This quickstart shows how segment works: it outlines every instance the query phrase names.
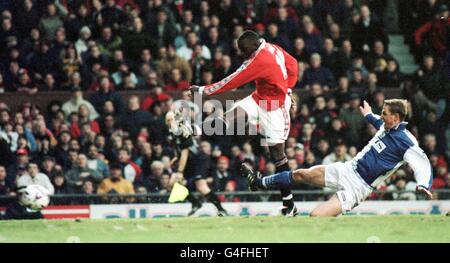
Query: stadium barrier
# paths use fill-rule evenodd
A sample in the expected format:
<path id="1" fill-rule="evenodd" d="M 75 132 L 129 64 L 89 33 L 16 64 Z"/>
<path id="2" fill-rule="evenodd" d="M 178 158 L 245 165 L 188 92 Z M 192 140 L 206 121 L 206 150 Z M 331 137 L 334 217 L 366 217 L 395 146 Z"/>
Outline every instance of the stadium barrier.
<path id="1" fill-rule="evenodd" d="M 64 219 L 87 218 L 93 219 L 136 218 L 168 218 L 185 217 L 192 207 L 187 203 L 176 203 L 174 204 L 120 204 L 98 205 L 84 205 L 50 206 L 42 210 L 45 219 Z M 352 211 L 346 215 L 442 215 L 450 213 L 450 201 L 439 201 L 366 201 L 362 203 Z M 227 202 L 222 204 L 231 216 L 275 216 L 280 215 L 280 202 L 243 202 L 235 203 Z M 300 216 L 308 216 L 311 211 L 321 202 L 308 201 L 304 202 L 296 202 Z M 211 217 L 217 215 L 217 210 L 211 203 L 207 203 L 193 216 L 198 217 Z M 0 213 L 5 209 L 0 208 Z"/>
<path id="2" fill-rule="evenodd" d="M 114 194 L 102 195 L 69 194 L 52 196 L 52 205 L 43 210 L 44 217 L 48 219 L 77 218 L 145 218 L 178 217 L 186 216 L 192 206 L 188 203 L 167 203 L 169 194 L 151 193 L 147 194 L 123 195 Z M 436 195 L 446 197 L 447 200 L 377 200 L 368 200 L 359 205 L 350 215 L 425 214 L 445 214 L 450 212 L 450 189 L 438 189 L 433 191 Z M 219 197 L 224 198 L 224 206 L 232 216 L 270 216 L 279 215 L 280 206 L 279 197 L 280 193 L 276 191 L 254 192 L 218 192 Z M 307 215 L 320 203 L 319 198 L 323 199 L 334 192 L 319 190 L 294 190 L 293 193 L 301 215 Z M 215 216 L 217 211 L 213 205 L 206 203 L 195 215 L 200 217 Z M 413 191 L 374 191 L 376 195 L 380 196 L 388 194 L 396 194 L 399 198 L 404 194 L 409 194 L 408 197 L 415 196 Z M 0 196 L 0 213 L 5 210 L 4 206 L 15 198 L 11 197 Z M 62 199 L 81 202 L 73 202 L 69 205 L 54 205 Z M 317 201 L 306 201 L 308 196 L 312 199 Z M 130 200 L 134 202 L 125 203 Z M 239 196 L 239 199 L 232 199 Z M 111 204 L 108 202 L 116 202 Z"/>
<path id="3" fill-rule="evenodd" d="M 72 204 L 80 205 L 85 204 L 91 204 L 130 203 L 168 203 L 170 193 L 157 193 L 135 194 L 119 194 L 115 193 L 105 194 L 92 194 L 74 193 L 72 194 L 59 194 L 51 196 L 51 204 L 61 204 L 66 202 Z M 265 201 L 280 200 L 280 191 L 247 191 L 225 192 L 216 192 L 217 195 L 225 201 L 233 202 L 234 197 L 235 202 L 244 201 L 261 202 Z M 425 200 L 425 195 L 417 195 L 415 191 L 405 190 L 388 190 L 384 191 L 374 190 L 368 200 Z M 333 191 L 317 189 L 318 190 L 292 190 L 295 201 L 321 201 L 336 192 Z M 450 189 L 436 189 L 432 191 L 435 195 L 434 199 L 441 200 L 450 200 Z M 0 195 L 0 207 L 14 200 L 17 197 L 11 196 L 4 196 Z M 192 194 L 199 197 L 199 193 L 195 192 Z"/>

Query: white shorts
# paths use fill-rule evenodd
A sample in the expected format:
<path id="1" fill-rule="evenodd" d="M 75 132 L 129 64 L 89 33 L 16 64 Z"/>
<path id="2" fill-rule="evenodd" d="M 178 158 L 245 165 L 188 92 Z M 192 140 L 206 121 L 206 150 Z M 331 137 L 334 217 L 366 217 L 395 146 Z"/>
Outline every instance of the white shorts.
<path id="1" fill-rule="evenodd" d="M 265 145 L 272 146 L 276 144 L 283 143 L 287 140 L 290 129 L 290 116 L 291 98 L 287 93 L 284 105 L 281 105 L 278 109 L 271 111 L 267 111 L 263 108 L 253 99 L 251 94 L 235 104 L 229 112 L 239 107 L 245 111 L 248 117 L 248 122 L 256 128 L 258 133 L 264 137 L 262 144 Z"/>
<path id="2" fill-rule="evenodd" d="M 341 204 L 343 214 L 351 210 L 358 205 L 368 197 L 372 191 L 372 188 L 355 172 L 352 167 L 351 162 L 338 162 L 325 166 L 325 186 L 335 191 L 339 200 Z"/>

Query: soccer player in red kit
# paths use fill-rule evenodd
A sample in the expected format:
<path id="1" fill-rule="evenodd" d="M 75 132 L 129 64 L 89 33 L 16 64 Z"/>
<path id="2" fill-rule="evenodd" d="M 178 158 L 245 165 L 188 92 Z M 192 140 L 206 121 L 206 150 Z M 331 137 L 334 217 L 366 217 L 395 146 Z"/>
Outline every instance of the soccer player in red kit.
<path id="1" fill-rule="evenodd" d="M 256 33 L 252 31 L 245 31 L 237 40 L 238 47 L 242 54 L 245 60 L 241 66 L 233 73 L 218 82 L 204 86 L 190 86 L 191 92 L 196 92 L 210 96 L 231 90 L 242 86 L 247 83 L 255 81 L 256 85 L 256 89 L 252 94 L 235 104 L 233 108 L 238 108 L 246 113 L 249 122 L 257 127 L 259 132 L 264 138 L 264 144 L 269 147 L 270 155 L 275 164 L 277 173 L 284 171 L 289 170 L 287 158 L 285 154 L 285 144 L 290 128 L 290 118 L 289 111 L 292 104 L 291 96 L 292 88 L 296 84 L 298 77 L 298 64 L 296 60 L 279 46 L 268 43 Z M 294 216 L 298 213 L 293 201 L 290 187 L 286 187 L 281 190 L 283 202 L 282 214 L 286 216 Z"/>

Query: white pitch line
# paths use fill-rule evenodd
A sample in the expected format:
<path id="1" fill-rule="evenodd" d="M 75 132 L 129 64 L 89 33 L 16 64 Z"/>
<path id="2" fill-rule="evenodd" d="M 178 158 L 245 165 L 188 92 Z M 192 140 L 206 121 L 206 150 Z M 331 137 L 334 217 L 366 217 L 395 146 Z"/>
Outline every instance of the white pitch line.
<path id="1" fill-rule="evenodd" d="M 66 243 L 81 243 L 81 239 L 77 236 L 71 236 L 66 239 Z"/>
<path id="2" fill-rule="evenodd" d="M 136 228 L 141 231 L 147 231 L 147 228 L 141 225 L 137 225 Z"/>

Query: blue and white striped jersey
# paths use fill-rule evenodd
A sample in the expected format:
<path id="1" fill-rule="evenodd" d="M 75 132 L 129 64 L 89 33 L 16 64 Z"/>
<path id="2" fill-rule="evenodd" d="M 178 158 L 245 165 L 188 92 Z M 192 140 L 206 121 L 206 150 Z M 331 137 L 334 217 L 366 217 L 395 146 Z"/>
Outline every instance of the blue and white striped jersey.
<path id="1" fill-rule="evenodd" d="M 395 127 L 389 130 L 385 130 L 382 119 L 377 115 L 371 113 L 365 116 L 367 121 L 375 127 L 378 131 L 365 147 L 351 160 L 353 168 L 363 179 L 369 185 L 375 187 L 394 173 L 402 165 L 406 162 L 412 168 L 417 184 L 430 190 L 432 183 L 432 171 L 430 163 L 424 151 L 419 147 L 416 139 L 406 128 L 406 122 L 402 122 Z"/>

